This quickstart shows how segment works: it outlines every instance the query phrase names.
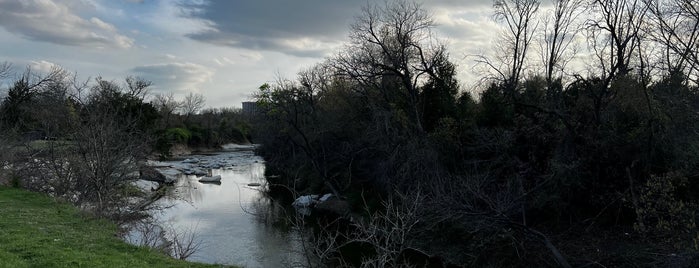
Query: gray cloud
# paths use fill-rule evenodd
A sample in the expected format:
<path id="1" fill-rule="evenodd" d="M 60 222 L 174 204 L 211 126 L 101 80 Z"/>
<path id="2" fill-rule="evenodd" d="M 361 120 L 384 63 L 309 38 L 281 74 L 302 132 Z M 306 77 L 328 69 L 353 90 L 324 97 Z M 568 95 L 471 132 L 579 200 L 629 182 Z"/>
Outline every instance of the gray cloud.
<path id="1" fill-rule="evenodd" d="M 429 6 L 437 6 L 457 8 L 472 8 L 485 7 L 489 7 L 493 5 L 493 0 L 437 0 L 433 1 L 423 1 Z"/>
<path id="2" fill-rule="evenodd" d="M 0 0 L 0 25 L 10 32 L 32 40 L 47 42 L 64 45 L 75 46 L 130 48 L 133 44 L 133 39 L 120 34 L 115 26 L 95 17 L 84 18 L 74 13 L 75 5 L 51 0 L 27 0 L 23 1 L 7 0 Z"/>
<path id="3" fill-rule="evenodd" d="M 192 33 L 187 36 L 193 39 L 218 45 L 260 50 L 270 50 L 298 56 L 319 57 L 326 53 L 329 47 L 341 40 L 346 34 L 347 25 L 365 2 L 361 0 L 331 1 L 323 0 L 295 1 L 262 0 L 255 1 L 208 1 L 201 4 L 185 3 L 181 4 L 184 11 L 184 16 L 206 21 L 210 24 L 210 29 L 200 32 Z"/>
<path id="4" fill-rule="evenodd" d="M 44 74 L 51 72 L 53 69 L 58 68 L 62 69 L 63 68 L 59 65 L 55 63 L 49 61 L 43 60 L 40 60 L 36 61 L 32 61 L 27 65 L 29 66 L 33 72 L 45 73 Z"/>
<path id="5" fill-rule="evenodd" d="M 154 89 L 160 91 L 171 91 L 181 93 L 188 91 L 197 90 L 201 89 L 202 85 L 210 81 L 214 74 L 212 70 L 204 66 L 198 64 L 187 62 L 177 62 L 173 63 L 166 63 L 140 66 L 130 69 L 137 76 L 143 77 L 153 82 Z"/>
<path id="6" fill-rule="evenodd" d="M 185 2 L 180 4 L 183 16 L 203 21 L 209 26 L 207 30 L 188 34 L 192 39 L 217 45 L 259 50 L 269 50 L 297 56 L 314 57 L 323 57 L 347 35 L 349 25 L 361 11 L 361 7 L 369 3 L 364 0 L 312 0 L 296 1 L 274 0 L 240 1 L 216 0 L 205 1 Z M 465 1 L 447 0 L 425 1 L 425 6 L 429 9 L 434 7 L 467 8 L 479 7 L 491 5 L 491 0 Z"/>

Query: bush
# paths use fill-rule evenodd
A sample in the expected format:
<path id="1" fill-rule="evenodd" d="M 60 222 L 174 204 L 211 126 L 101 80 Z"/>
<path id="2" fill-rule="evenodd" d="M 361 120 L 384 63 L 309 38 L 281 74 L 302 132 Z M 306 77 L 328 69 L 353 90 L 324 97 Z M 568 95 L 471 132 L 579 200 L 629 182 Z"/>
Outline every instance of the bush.
<path id="1" fill-rule="evenodd" d="M 165 135 L 169 142 L 185 144 L 192 138 L 192 133 L 188 130 L 184 128 L 170 128 L 165 131 Z"/>
<path id="2" fill-rule="evenodd" d="M 155 151 L 160 154 L 161 157 L 170 157 L 170 150 L 174 144 L 187 144 L 192 137 L 192 135 L 190 131 L 184 128 L 170 128 L 163 131 L 156 132 L 155 134 L 157 138 L 154 147 Z"/>
<path id="3" fill-rule="evenodd" d="M 676 173 L 672 173 L 661 176 L 652 176 L 640 189 L 636 207 L 637 221 L 634 225 L 634 229 L 650 239 L 659 240 L 663 243 L 669 244 L 676 249 L 681 249 L 690 248 L 699 249 L 699 232 L 696 225 L 696 212 L 697 208 L 696 204 L 680 199 L 677 194 L 680 189 L 686 187 L 688 183 L 687 178 Z"/>

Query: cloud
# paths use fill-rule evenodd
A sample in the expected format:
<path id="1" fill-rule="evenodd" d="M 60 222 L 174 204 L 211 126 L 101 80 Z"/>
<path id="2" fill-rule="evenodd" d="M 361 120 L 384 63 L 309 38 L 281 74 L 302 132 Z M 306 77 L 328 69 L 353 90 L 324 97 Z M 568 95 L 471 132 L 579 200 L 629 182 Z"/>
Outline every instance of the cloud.
<path id="1" fill-rule="evenodd" d="M 63 1 L 47 0 L 27 0 L 23 1 L 7 0 L 0 0 L 0 25 L 9 32 L 31 40 L 53 43 L 61 45 L 106 48 L 128 48 L 133 45 L 134 40 L 124 35 L 120 34 L 115 26 L 95 17 L 83 18 L 74 12 L 83 8 L 89 8 L 87 2 L 77 7 L 75 3 L 67 4 Z"/>
<path id="2" fill-rule="evenodd" d="M 322 57 L 327 55 L 334 49 L 340 46 L 348 32 L 348 27 L 361 12 L 361 7 L 369 3 L 364 0 L 312 0 L 296 1 L 274 0 L 240 1 L 216 0 L 190 0 L 179 3 L 180 16 L 200 21 L 207 27 L 185 35 L 192 39 L 216 45 L 258 50 L 274 51 L 301 57 Z M 466 1 L 460 0 L 440 0 L 438 1 L 425 1 L 424 5 L 429 11 L 435 8 L 468 9 L 488 7 L 492 4 L 491 0 Z"/>
<path id="3" fill-rule="evenodd" d="M 45 60 L 41 60 L 37 61 L 31 61 L 28 65 L 29 68 L 34 72 L 44 73 L 48 73 L 55 69 L 56 68 L 63 68 L 59 65 Z"/>
<path id="4" fill-rule="evenodd" d="M 234 47 L 255 50 L 273 51 L 300 57 L 321 57 L 325 56 L 334 48 L 340 45 L 341 43 L 309 37 L 295 38 L 280 38 L 264 36 L 251 36 L 237 33 L 223 32 L 216 30 L 207 31 L 188 35 L 190 38 L 216 45 Z"/>
<path id="5" fill-rule="evenodd" d="M 460 9 L 462 8 L 473 9 L 490 8 L 493 4 L 493 0 L 471 0 L 467 1 L 461 0 L 433 0 L 435 1 L 429 0 L 431 1 L 424 1 L 430 7 L 444 7 Z"/>
<path id="6" fill-rule="evenodd" d="M 143 77 L 153 82 L 154 89 L 160 91 L 170 91 L 182 93 L 188 91 L 197 91 L 201 90 L 204 84 L 210 82 L 215 72 L 204 66 L 189 62 L 175 62 L 173 63 L 165 63 L 139 66 L 131 69 L 131 72 L 138 76 Z"/>
<path id="7" fill-rule="evenodd" d="M 475 9 L 469 10 L 454 10 L 439 8 L 435 14 L 435 21 L 438 25 L 437 32 L 450 40 L 452 44 L 459 46 L 464 45 L 455 49 L 461 50 L 465 49 L 471 52 L 475 50 L 487 48 L 494 38 L 501 34 L 502 28 L 490 18 L 490 10 L 479 10 Z"/>
<path id="8" fill-rule="evenodd" d="M 326 55 L 341 42 L 347 31 L 347 27 L 365 2 L 361 0 L 330 1 L 326 0 L 289 1 L 268 0 L 246 1 L 201 1 L 180 3 L 182 16 L 204 22 L 209 26 L 205 29 L 187 34 L 188 38 L 217 45 L 256 50 L 274 51 L 301 57 L 321 57 Z"/>

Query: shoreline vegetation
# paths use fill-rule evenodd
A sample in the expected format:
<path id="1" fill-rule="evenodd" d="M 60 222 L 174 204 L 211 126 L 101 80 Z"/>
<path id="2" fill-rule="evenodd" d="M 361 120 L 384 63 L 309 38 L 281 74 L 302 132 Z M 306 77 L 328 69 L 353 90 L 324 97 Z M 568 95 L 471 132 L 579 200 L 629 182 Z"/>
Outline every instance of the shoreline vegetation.
<path id="1" fill-rule="evenodd" d="M 494 22 L 503 27 L 492 49 L 471 56 L 478 80 L 460 81 L 459 53 L 447 48 L 449 41 L 438 35 L 437 18 L 417 1 L 383 1 L 367 4 L 351 24 L 343 48 L 301 71 L 295 76 L 260 85 L 256 98 L 260 119 L 252 125 L 258 154 L 265 159 L 267 173 L 280 176 L 267 178 L 273 196 L 291 200 L 331 193 L 362 218 L 345 222 L 319 217 L 310 248 L 319 261 L 330 268 L 347 261 L 356 267 L 400 267 L 403 263 L 443 267 L 443 262 L 427 257 L 436 256 L 463 267 L 699 267 L 699 93 L 698 4 L 689 0 L 657 1 L 561 1 L 495 0 L 492 7 Z M 461 82 L 478 82 L 478 88 L 464 88 Z M 301 219 L 298 225 L 309 226 L 313 219 Z M 417 250 L 426 254 L 406 254 Z"/>
<path id="2" fill-rule="evenodd" d="M 40 194 L 10 187 L 0 186 L 0 257 L 0 267 L 230 267 L 189 262 L 174 259 L 153 249 L 131 245 L 118 238 L 116 224 L 105 219 L 99 219 L 81 212 L 71 205 Z"/>
<path id="3" fill-rule="evenodd" d="M 493 48 L 469 57 L 479 75 L 470 81 L 461 81 L 459 61 L 437 29 L 438 19 L 415 0 L 388 0 L 367 4 L 350 25 L 346 41 L 337 52 L 302 70 L 294 77 L 260 85 L 249 108 L 205 108 L 204 96 L 193 92 L 178 100 L 172 93 L 149 94 L 151 81 L 131 76 L 122 81 L 106 80 L 98 76 L 83 82 L 58 66 L 43 74 L 30 68 L 15 74 L 10 63 L 0 61 L 0 78 L 7 79 L 0 104 L 0 182 L 42 193 L 90 211 L 90 219 L 66 205 L 54 204 L 36 195 L 0 187 L 0 266 L 120 266 L 194 265 L 151 256 L 149 250 L 118 243 L 106 220 L 131 219 L 152 208 L 139 201 L 150 197 L 129 183 L 140 176 L 143 161 L 153 155 L 166 159 L 192 148 L 217 146 L 229 142 L 255 142 L 255 153 L 264 158 L 268 195 L 284 206 L 301 197 L 332 193 L 338 213 L 290 216 L 290 227 L 310 232 L 307 240 L 301 239 L 307 267 L 401 267 L 408 264 L 442 267 L 445 262 L 468 267 L 699 267 L 699 45 L 699 6 L 695 0 L 593 0 L 587 1 L 493 0 L 493 22 L 501 28 Z M 463 83 L 478 83 L 476 88 L 465 88 Z M 124 254 L 145 259 L 120 259 Z M 68 258 L 76 263 L 51 263 Z"/>

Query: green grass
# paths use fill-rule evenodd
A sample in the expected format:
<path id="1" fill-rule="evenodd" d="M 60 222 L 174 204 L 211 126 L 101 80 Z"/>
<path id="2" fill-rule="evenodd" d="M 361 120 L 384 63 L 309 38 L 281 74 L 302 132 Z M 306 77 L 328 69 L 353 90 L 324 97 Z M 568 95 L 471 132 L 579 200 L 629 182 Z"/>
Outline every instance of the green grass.
<path id="1" fill-rule="evenodd" d="M 207 265 L 176 260 L 154 250 L 125 243 L 116 236 L 117 226 L 109 221 L 97 219 L 83 214 L 71 205 L 56 201 L 43 195 L 22 190 L 0 186 L 0 267 L 191 267 L 219 267 L 214 265 Z"/>

